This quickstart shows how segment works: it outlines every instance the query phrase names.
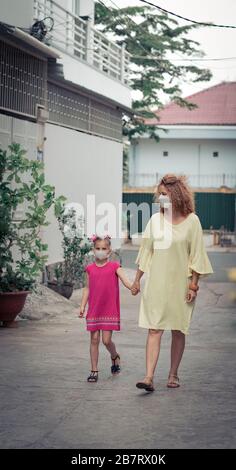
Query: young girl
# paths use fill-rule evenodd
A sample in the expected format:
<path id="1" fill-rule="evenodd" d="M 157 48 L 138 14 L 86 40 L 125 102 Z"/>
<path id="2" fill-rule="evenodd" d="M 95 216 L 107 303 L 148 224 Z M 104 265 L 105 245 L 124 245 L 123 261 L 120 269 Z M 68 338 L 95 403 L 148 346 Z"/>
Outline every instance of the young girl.
<path id="1" fill-rule="evenodd" d="M 91 372 L 87 379 L 88 382 L 97 382 L 98 378 L 98 360 L 100 337 L 100 331 L 102 331 L 102 338 L 103 342 L 111 356 L 112 365 L 111 372 L 114 375 L 120 372 L 120 357 L 112 340 L 112 334 L 113 330 L 120 330 L 120 310 L 119 287 L 119 278 L 126 287 L 131 290 L 132 283 L 127 278 L 118 261 L 109 261 L 109 257 L 111 253 L 111 237 L 108 235 L 101 237 L 94 235 L 92 239 L 94 245 L 93 249 L 96 260 L 85 268 L 86 274 L 86 284 L 83 291 L 79 314 L 80 318 L 84 317 L 85 308 L 88 301 L 88 309 L 86 317 L 87 329 L 90 333 L 91 337 L 90 347 L 91 367 Z"/>

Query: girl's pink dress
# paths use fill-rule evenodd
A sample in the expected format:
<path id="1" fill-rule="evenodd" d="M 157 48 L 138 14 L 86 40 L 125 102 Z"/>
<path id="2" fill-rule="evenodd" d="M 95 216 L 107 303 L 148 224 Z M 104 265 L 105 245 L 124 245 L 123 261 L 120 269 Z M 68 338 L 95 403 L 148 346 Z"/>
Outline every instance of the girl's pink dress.
<path id="1" fill-rule="evenodd" d="M 89 286 L 88 309 L 86 317 L 87 327 L 87 331 L 106 330 L 120 330 L 120 310 L 119 287 L 119 279 L 116 270 L 121 266 L 119 262 L 115 261 L 109 261 L 101 267 L 97 266 L 95 262 L 88 265 L 85 269 L 89 277 Z"/>

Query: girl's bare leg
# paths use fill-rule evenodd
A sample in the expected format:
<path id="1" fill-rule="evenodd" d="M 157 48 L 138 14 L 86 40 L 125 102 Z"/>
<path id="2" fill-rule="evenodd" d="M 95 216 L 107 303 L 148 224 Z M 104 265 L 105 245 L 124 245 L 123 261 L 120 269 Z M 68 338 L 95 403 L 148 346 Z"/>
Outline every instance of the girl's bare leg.
<path id="1" fill-rule="evenodd" d="M 99 348 L 100 338 L 100 330 L 96 330 L 98 331 L 92 331 L 91 334 L 90 350 L 91 364 L 91 370 L 95 371 L 99 370 L 97 369 L 98 365 Z"/>
<path id="2" fill-rule="evenodd" d="M 112 340 L 112 331 L 102 331 L 102 337 L 103 343 L 110 354 L 112 358 L 115 358 L 117 354 L 117 352 L 115 344 Z M 118 357 L 115 361 L 115 364 L 118 365 L 119 363 L 119 359 Z"/>

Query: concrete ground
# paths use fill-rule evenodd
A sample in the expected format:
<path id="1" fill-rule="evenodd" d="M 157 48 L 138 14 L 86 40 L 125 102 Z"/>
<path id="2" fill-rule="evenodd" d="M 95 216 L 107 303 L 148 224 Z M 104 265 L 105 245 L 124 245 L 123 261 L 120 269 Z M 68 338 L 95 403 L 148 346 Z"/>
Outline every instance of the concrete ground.
<path id="1" fill-rule="evenodd" d="M 86 383 L 86 379 L 90 369 L 89 356 L 89 335 L 85 329 L 85 321 L 74 317 L 75 307 L 79 302 L 81 291 L 76 291 L 70 301 L 58 302 L 58 314 L 40 321 L 20 320 L 18 329 L 0 329 L 1 382 L 0 387 L 1 415 L 0 448 L 59 448 L 90 449 L 123 448 L 127 449 L 236 448 L 235 360 L 236 356 L 236 312 L 228 294 L 235 288 L 232 283 L 208 282 L 202 279 L 201 288 L 194 312 L 190 334 L 187 338 L 187 344 L 180 371 L 181 388 L 174 390 L 166 389 L 170 351 L 170 333 L 166 332 L 163 337 L 161 354 L 155 380 L 156 390 L 152 395 L 135 388 L 136 381 L 143 378 L 145 363 L 145 352 L 146 330 L 137 327 L 140 296 L 133 297 L 121 284 L 122 330 L 113 335 L 121 357 L 122 373 L 116 377 L 110 376 L 110 359 L 102 344 L 100 349 L 99 380 L 97 384 Z M 127 269 L 130 279 L 134 277 L 134 270 Z"/>

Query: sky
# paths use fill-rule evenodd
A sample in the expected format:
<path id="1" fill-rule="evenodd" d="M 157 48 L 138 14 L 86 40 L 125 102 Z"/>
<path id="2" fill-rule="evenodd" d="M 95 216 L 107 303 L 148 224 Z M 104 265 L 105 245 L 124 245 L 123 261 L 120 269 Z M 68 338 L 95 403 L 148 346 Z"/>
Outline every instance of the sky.
<path id="1" fill-rule="evenodd" d="M 223 81 L 236 81 L 236 29 L 230 29 L 207 27 L 202 27 L 190 33 L 191 39 L 196 40 L 200 43 L 200 49 L 203 50 L 207 59 L 218 58 L 235 57 L 235 60 L 212 61 L 197 62 L 197 65 L 202 65 L 210 69 L 213 75 L 211 81 L 196 84 L 186 83 L 182 84 L 183 96 L 185 97 Z M 236 25 L 236 0 L 149 0 L 153 3 L 173 12 L 194 20 L 204 22 L 211 22 L 219 24 Z M 106 5 L 112 7 L 116 5 L 121 8 L 126 6 L 145 5 L 137 0 L 102 0 Z M 179 24 L 189 24 L 179 19 Z"/>

